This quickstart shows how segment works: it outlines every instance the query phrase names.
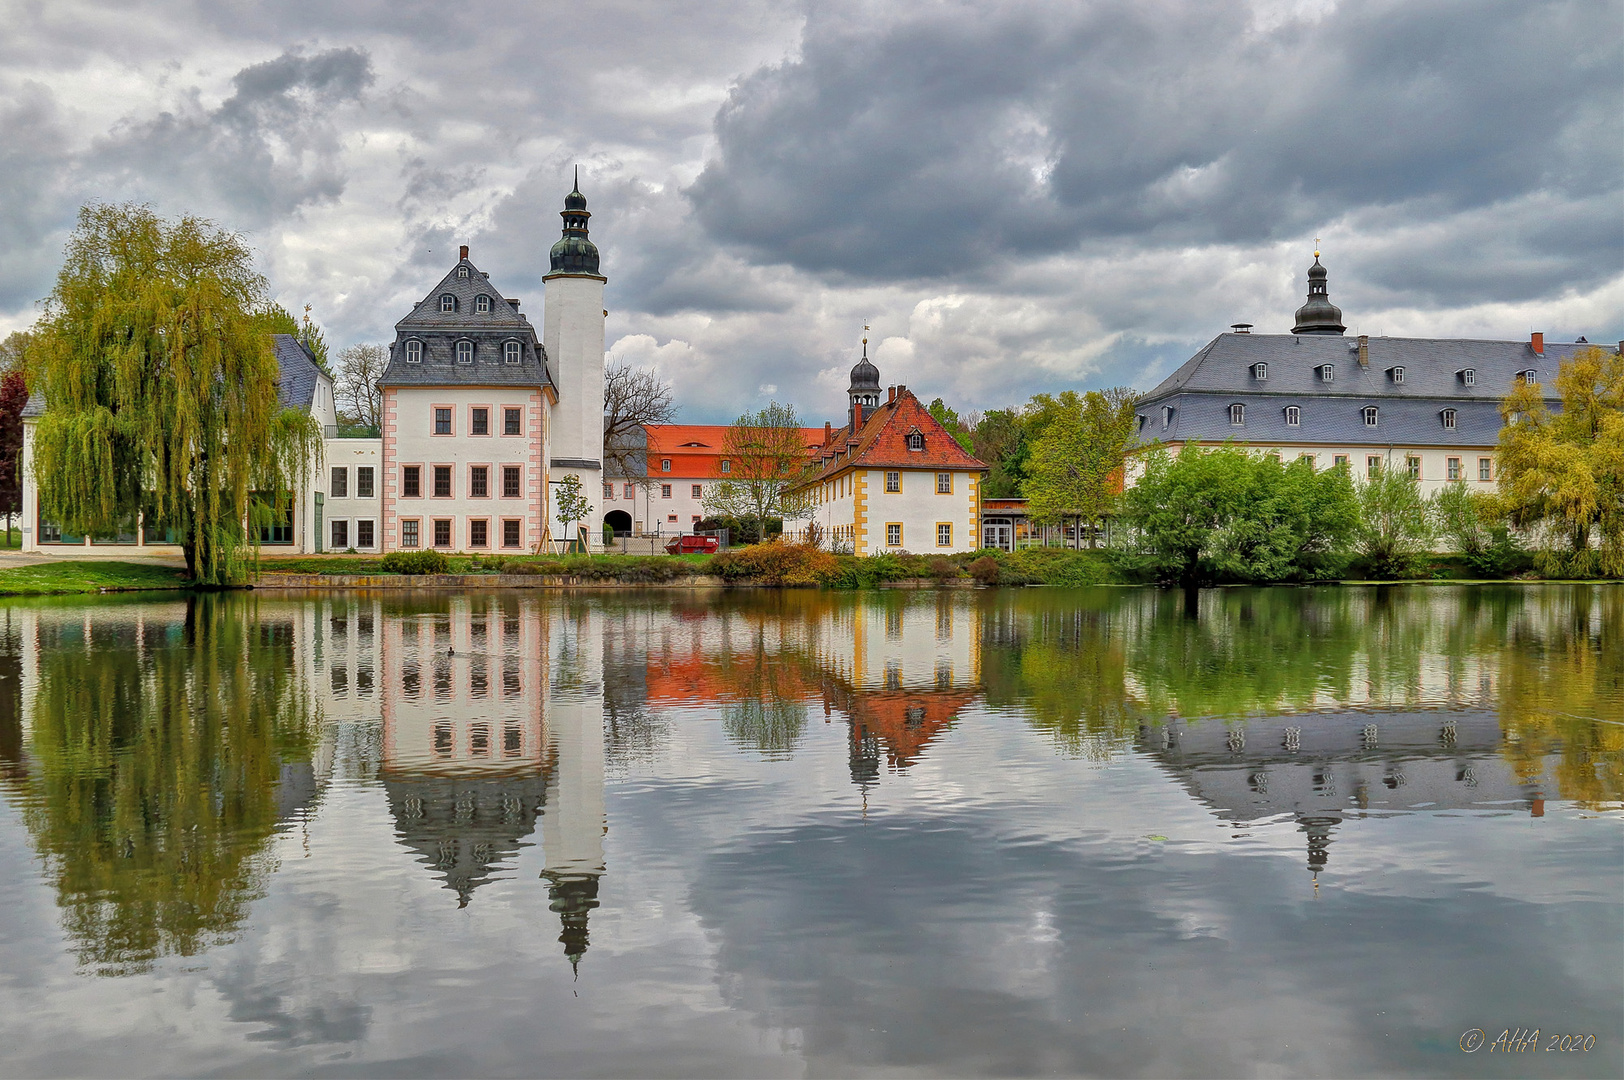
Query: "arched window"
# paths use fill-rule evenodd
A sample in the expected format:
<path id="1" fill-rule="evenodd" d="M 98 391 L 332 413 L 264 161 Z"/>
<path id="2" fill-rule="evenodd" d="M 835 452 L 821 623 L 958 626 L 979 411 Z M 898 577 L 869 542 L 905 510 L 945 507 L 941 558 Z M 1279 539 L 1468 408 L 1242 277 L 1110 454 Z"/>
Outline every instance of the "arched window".
<path id="1" fill-rule="evenodd" d="M 1475 386 L 1475 369 L 1469 368 L 1460 370 L 1459 375 L 1462 383 L 1466 386 Z"/>
<path id="2" fill-rule="evenodd" d="M 1268 375 L 1268 365 L 1264 362 L 1257 362 L 1252 365 L 1252 372 L 1253 376 L 1256 380 L 1263 381 L 1267 379 Z"/>
<path id="3" fill-rule="evenodd" d="M 1328 383 L 1333 381 L 1334 377 L 1334 366 L 1330 364 L 1324 364 L 1319 367 L 1319 374 L 1322 381 Z"/>
<path id="4" fill-rule="evenodd" d="M 456 309 L 456 298 L 449 294 L 445 294 L 440 297 L 439 304 L 439 310 L 443 313 L 453 313 Z"/>
<path id="5" fill-rule="evenodd" d="M 1370 427 L 1376 427 L 1378 424 L 1378 408 L 1375 406 L 1367 406 L 1362 409 L 1362 413 L 1365 426 Z"/>
<path id="6" fill-rule="evenodd" d="M 456 277 L 465 279 L 469 277 L 469 268 L 466 266 L 458 266 Z"/>
<path id="7" fill-rule="evenodd" d="M 1449 430 L 1454 430 L 1456 426 L 1456 410 L 1452 408 L 1447 408 L 1442 410 L 1440 415 L 1443 428 Z"/>
<path id="8" fill-rule="evenodd" d="M 1520 374 L 1519 379 L 1524 385 L 1538 385 L 1538 377 L 1537 370 L 1533 369 L 1529 369 L 1524 371 Z"/>
<path id="9" fill-rule="evenodd" d="M 1286 425 L 1293 427 L 1300 426 L 1300 407 L 1294 406 L 1288 406 L 1284 408 L 1284 417 Z"/>
<path id="10" fill-rule="evenodd" d="M 1245 422 L 1245 405 L 1236 403 L 1229 406 L 1229 420 L 1232 426 L 1243 426 Z"/>
<path id="11" fill-rule="evenodd" d="M 489 313 L 491 310 L 491 298 L 487 295 L 481 294 L 475 297 L 475 307 L 476 313 Z"/>
<path id="12" fill-rule="evenodd" d="M 670 459 L 661 459 L 661 472 L 670 472 L 672 468 L 672 463 Z"/>
<path id="13" fill-rule="evenodd" d="M 923 451 L 925 443 L 924 436 L 919 431 L 911 431 L 907 437 L 907 446 L 910 451 Z"/>
<path id="14" fill-rule="evenodd" d="M 1390 373 L 1392 380 L 1395 384 L 1401 384 L 1404 382 L 1405 370 L 1403 366 L 1396 366 L 1390 369 Z"/>
<path id="15" fill-rule="evenodd" d="M 456 346 L 457 362 L 463 364 L 469 364 L 473 362 L 474 356 L 474 344 L 470 341 L 459 341 Z"/>
<path id="16" fill-rule="evenodd" d="M 423 351 L 423 342 L 416 340 L 410 340 L 405 343 L 405 358 L 407 363 L 421 363 Z"/>
<path id="17" fill-rule="evenodd" d="M 722 459 L 720 463 L 720 471 L 724 474 L 730 474 L 731 470 L 731 462 L 727 459 Z"/>
<path id="18" fill-rule="evenodd" d="M 521 347 L 519 342 L 513 341 L 509 341 L 504 344 L 504 359 L 507 364 L 519 364 L 521 361 Z"/>

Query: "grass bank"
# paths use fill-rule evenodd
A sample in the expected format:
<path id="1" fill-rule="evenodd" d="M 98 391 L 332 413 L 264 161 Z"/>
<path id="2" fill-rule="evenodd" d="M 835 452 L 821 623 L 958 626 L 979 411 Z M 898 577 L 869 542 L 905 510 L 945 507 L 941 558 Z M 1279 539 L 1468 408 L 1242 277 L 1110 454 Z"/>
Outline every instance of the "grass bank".
<path id="1" fill-rule="evenodd" d="M 173 590 L 186 588 L 187 583 L 184 571 L 170 567 L 126 562 L 66 560 L 0 570 L 0 596 L 55 595 L 96 593 L 106 591 Z"/>

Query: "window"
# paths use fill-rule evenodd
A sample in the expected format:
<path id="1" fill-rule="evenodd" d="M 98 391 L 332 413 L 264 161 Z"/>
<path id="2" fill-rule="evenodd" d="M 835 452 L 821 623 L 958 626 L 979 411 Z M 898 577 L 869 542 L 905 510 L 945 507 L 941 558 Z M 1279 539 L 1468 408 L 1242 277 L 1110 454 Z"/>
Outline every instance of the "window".
<path id="1" fill-rule="evenodd" d="M 504 408 L 503 412 L 504 418 L 504 435 L 523 435 L 522 411 L 518 408 Z"/>
<path id="2" fill-rule="evenodd" d="M 1334 366 L 1330 364 L 1324 364 L 1319 367 L 1319 374 L 1322 382 L 1332 382 L 1334 378 Z"/>
<path id="3" fill-rule="evenodd" d="M 475 309 L 476 313 L 485 314 L 491 312 L 491 298 L 487 295 L 481 294 L 475 297 Z"/>
<path id="4" fill-rule="evenodd" d="M 1461 458 L 1450 457 L 1446 459 L 1446 476 L 1449 481 L 1457 481 L 1461 479 Z"/>
<path id="5" fill-rule="evenodd" d="M 453 313 L 456 309 L 456 301 L 455 297 L 449 294 L 443 294 L 439 300 L 439 309 L 441 313 Z"/>
<path id="6" fill-rule="evenodd" d="M 469 491 L 470 497 L 481 498 L 489 497 L 489 470 L 487 466 L 480 465 L 470 467 L 470 480 Z"/>
<path id="7" fill-rule="evenodd" d="M 402 520 L 402 547 L 414 548 L 419 546 L 419 522 L 415 519 Z"/>
<path id="8" fill-rule="evenodd" d="M 909 451 L 922 451 L 924 448 L 924 436 L 919 431 L 911 431 L 907 437 L 907 447 Z"/>
<path id="9" fill-rule="evenodd" d="M 458 266 L 456 276 L 459 278 L 465 279 L 469 277 L 469 268 L 466 266 Z"/>
<path id="10" fill-rule="evenodd" d="M 335 499 L 348 497 L 348 471 L 346 467 L 339 466 L 331 468 L 330 492 L 329 497 Z"/>
<path id="11" fill-rule="evenodd" d="M 614 484 L 606 482 L 602 484 L 603 498 L 606 500 L 614 500 Z"/>
<path id="12" fill-rule="evenodd" d="M 502 471 L 503 475 L 503 498 L 521 498 L 521 469 L 517 466 L 504 466 Z"/>
<path id="13" fill-rule="evenodd" d="M 899 523 L 887 523 L 886 528 L 887 546 L 900 546 L 902 542 L 902 525 Z"/>
<path id="14" fill-rule="evenodd" d="M 356 497 L 369 499 L 374 497 L 374 467 L 368 466 L 359 466 L 356 470 Z"/>
<path id="15" fill-rule="evenodd" d="M 1294 427 L 1300 426 L 1300 407 L 1294 406 L 1288 406 L 1283 410 L 1284 414 L 1285 425 Z"/>
<path id="16" fill-rule="evenodd" d="M 702 485 L 695 484 L 691 486 L 691 497 L 698 499 L 702 497 Z"/>
<path id="17" fill-rule="evenodd" d="M 1520 373 L 1517 380 L 1525 385 L 1538 385 L 1538 379 L 1537 371 L 1533 369 L 1529 369 Z"/>
<path id="18" fill-rule="evenodd" d="M 448 407 L 434 407 L 433 412 L 433 434 L 438 435 L 452 435 L 452 409 Z"/>
<path id="19" fill-rule="evenodd" d="M 489 724 L 475 724 L 470 727 L 470 754 L 474 756 L 487 756 L 490 748 Z"/>
<path id="20" fill-rule="evenodd" d="M 1454 430 L 1456 426 L 1456 418 L 1457 414 L 1455 409 L 1450 408 L 1442 410 L 1440 415 L 1443 428 L 1447 430 Z"/>
<path id="21" fill-rule="evenodd" d="M 1245 422 L 1245 405 L 1236 403 L 1229 406 L 1229 421 L 1232 426 L 1243 426 Z"/>
<path id="22" fill-rule="evenodd" d="M 1401 384 L 1404 382 L 1405 370 L 1402 366 L 1396 366 L 1390 369 L 1390 377 L 1395 384 Z"/>
<path id="23" fill-rule="evenodd" d="M 449 498 L 452 494 L 452 467 L 438 465 L 433 467 L 433 493 L 435 498 Z"/>
<path id="24" fill-rule="evenodd" d="M 434 519 L 433 524 L 433 546 L 438 547 L 449 547 L 451 543 L 451 537 L 452 523 L 450 519 Z"/>
<path id="25" fill-rule="evenodd" d="M 375 546 L 374 538 L 375 524 L 372 519 L 356 521 L 356 547 L 361 548 L 371 548 Z"/>
<path id="26" fill-rule="evenodd" d="M 937 546 L 951 546 L 952 542 L 952 525 L 949 523 L 937 523 Z"/>
<path id="27" fill-rule="evenodd" d="M 1267 379 L 1268 375 L 1268 367 L 1266 363 L 1262 362 L 1252 364 L 1252 372 L 1253 376 L 1256 380 L 1263 381 Z"/>
<path id="28" fill-rule="evenodd" d="M 1299 454 L 1298 461 L 1306 461 L 1311 469 L 1317 467 L 1317 455 L 1313 453 L 1304 452 Z"/>
<path id="29" fill-rule="evenodd" d="M 422 360 L 423 346 L 422 341 L 412 340 L 405 343 L 405 358 L 408 363 L 420 363 Z"/>
<path id="30" fill-rule="evenodd" d="M 666 519 L 668 523 L 675 523 L 678 521 L 678 517 L 676 513 L 672 513 L 667 515 L 667 519 Z"/>
<path id="31" fill-rule="evenodd" d="M 937 493 L 948 494 L 952 494 L 952 474 L 949 472 L 940 472 L 936 474 L 936 489 Z"/>
<path id="32" fill-rule="evenodd" d="M 661 497 L 668 499 L 672 497 L 673 486 L 670 484 L 661 484 Z"/>
<path id="33" fill-rule="evenodd" d="M 1164 430 L 1170 426 L 1173 417 L 1175 413 L 1175 408 L 1169 405 L 1162 407 L 1162 423 L 1161 425 Z"/>
<path id="34" fill-rule="evenodd" d="M 456 345 L 456 356 L 458 364 L 472 364 L 474 356 L 474 344 L 470 341 L 459 341 Z"/>
<path id="35" fill-rule="evenodd" d="M 513 519 L 504 519 L 503 524 L 503 546 L 507 548 L 517 548 L 521 546 L 520 533 L 520 521 Z"/>
<path id="36" fill-rule="evenodd" d="M 343 551 L 349 547 L 349 522 L 342 520 L 335 520 L 330 523 L 331 548 L 335 551 Z"/>
<path id="37" fill-rule="evenodd" d="M 475 407 L 471 411 L 470 431 L 472 435 L 481 436 L 490 435 L 489 420 L 489 408 Z"/>
<path id="38" fill-rule="evenodd" d="M 720 471 L 724 474 L 730 474 L 731 470 L 731 462 L 727 459 L 723 459 L 721 462 Z"/>
<path id="39" fill-rule="evenodd" d="M 520 343 L 513 341 L 509 341 L 504 344 L 504 363 L 516 365 L 521 362 L 521 350 Z"/>
<path id="40" fill-rule="evenodd" d="M 1411 479 L 1418 480 L 1421 478 L 1421 459 L 1419 456 L 1411 455 L 1406 457 L 1406 464 L 1408 473 Z"/>
<path id="41" fill-rule="evenodd" d="M 661 459 L 661 471 L 669 473 L 672 469 L 672 463 L 670 459 Z"/>
<path id="42" fill-rule="evenodd" d="M 1463 384 L 1467 386 L 1475 386 L 1475 369 L 1467 368 L 1461 370 L 1459 374 Z"/>
<path id="43" fill-rule="evenodd" d="M 1378 408 L 1375 406 L 1367 406 L 1362 409 L 1363 420 L 1366 427 L 1374 427 L 1378 426 Z"/>
<path id="44" fill-rule="evenodd" d="M 901 488 L 900 483 L 900 472 L 894 471 L 889 471 L 885 473 L 885 491 L 888 493 L 900 493 Z"/>
<path id="45" fill-rule="evenodd" d="M 1370 455 L 1367 458 L 1367 477 L 1374 478 L 1380 475 L 1382 468 L 1382 460 L 1380 456 Z"/>
<path id="46" fill-rule="evenodd" d="M 402 496 L 410 498 L 421 497 L 420 487 L 421 467 L 415 465 L 403 466 L 402 473 Z"/>
<path id="47" fill-rule="evenodd" d="M 1349 456 L 1344 454 L 1338 454 L 1333 456 L 1333 463 L 1334 467 L 1340 467 L 1349 465 Z"/>
<path id="48" fill-rule="evenodd" d="M 1478 467 L 1478 478 L 1480 482 L 1486 482 L 1492 480 L 1492 458 L 1479 458 Z"/>
<path id="49" fill-rule="evenodd" d="M 623 487 L 622 497 L 629 500 L 634 498 L 635 492 L 635 485 L 632 483 L 626 483 Z"/>

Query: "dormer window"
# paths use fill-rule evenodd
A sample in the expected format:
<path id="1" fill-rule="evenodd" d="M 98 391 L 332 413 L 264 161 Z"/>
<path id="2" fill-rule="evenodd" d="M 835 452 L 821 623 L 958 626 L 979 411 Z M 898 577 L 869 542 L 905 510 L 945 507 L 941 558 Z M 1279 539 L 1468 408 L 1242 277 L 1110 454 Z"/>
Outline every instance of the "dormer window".
<path id="1" fill-rule="evenodd" d="M 456 309 L 456 298 L 449 294 L 443 294 L 439 300 L 439 311 L 442 313 L 453 313 Z"/>
<path id="2" fill-rule="evenodd" d="M 1378 408 L 1375 406 L 1367 406 L 1362 409 L 1362 414 L 1365 426 L 1370 427 L 1374 427 L 1378 426 Z"/>
<path id="3" fill-rule="evenodd" d="M 1162 406 L 1162 427 L 1164 430 L 1168 428 L 1175 413 L 1175 407 L 1168 405 Z"/>
<path id="4" fill-rule="evenodd" d="M 1475 369 L 1469 368 L 1460 370 L 1458 374 L 1463 385 L 1468 386 L 1474 386 L 1476 380 L 1475 373 Z"/>
<path id="5" fill-rule="evenodd" d="M 421 363 L 423 354 L 423 342 L 416 340 L 410 340 L 405 343 L 405 358 L 407 363 Z"/>
<path id="6" fill-rule="evenodd" d="M 1259 381 L 1263 381 L 1267 379 L 1268 375 L 1268 365 L 1264 362 L 1257 362 L 1251 366 L 1253 378 Z"/>
<path id="7" fill-rule="evenodd" d="M 1334 366 L 1330 364 L 1324 364 L 1319 367 L 1319 375 L 1322 382 L 1328 383 L 1333 381 L 1334 377 Z"/>
<path id="8" fill-rule="evenodd" d="M 1457 413 L 1455 409 L 1451 408 L 1447 408 L 1441 411 L 1440 415 L 1443 428 L 1447 430 L 1454 430 L 1456 426 L 1456 419 Z"/>
<path id="9" fill-rule="evenodd" d="M 661 459 L 661 471 L 668 473 L 672 471 L 672 464 L 671 459 Z"/>
<path id="10" fill-rule="evenodd" d="M 1522 384 L 1531 386 L 1538 385 L 1538 377 L 1537 370 L 1533 369 L 1528 369 L 1519 374 L 1518 379 Z"/>
<path id="11" fill-rule="evenodd" d="M 504 361 L 508 364 L 519 364 L 521 361 L 521 347 L 519 342 L 513 341 L 509 341 L 504 344 Z"/>
<path id="12" fill-rule="evenodd" d="M 724 474 L 730 474 L 731 470 L 731 462 L 727 459 L 722 459 L 720 463 L 720 471 Z"/>
<path id="13" fill-rule="evenodd" d="M 923 451 L 925 444 L 924 435 L 917 430 L 909 431 L 907 438 L 907 447 L 909 451 Z"/>
<path id="14" fill-rule="evenodd" d="M 481 294 L 475 297 L 475 307 L 476 313 L 485 314 L 491 312 L 491 298 L 487 295 Z"/>
<path id="15" fill-rule="evenodd" d="M 1144 414 L 1137 414 L 1136 419 L 1138 432 L 1142 432 L 1146 426 L 1147 418 Z"/>
<path id="16" fill-rule="evenodd" d="M 1300 407 L 1294 406 L 1288 406 L 1283 409 L 1285 425 L 1293 427 L 1300 426 Z"/>
<path id="17" fill-rule="evenodd" d="M 470 341 L 459 341 L 456 345 L 456 350 L 457 362 L 460 364 L 472 364 L 474 356 L 474 344 Z"/>
<path id="18" fill-rule="evenodd" d="M 457 267 L 456 277 L 463 279 L 469 278 L 470 273 L 469 268 L 465 265 Z"/>
<path id="19" fill-rule="evenodd" d="M 1405 370 L 1403 366 L 1396 366 L 1388 370 L 1394 384 L 1401 384 L 1404 382 Z"/>
<path id="20" fill-rule="evenodd" d="M 1244 426 L 1245 420 L 1245 405 L 1237 403 L 1229 405 L 1229 421 L 1232 426 Z"/>

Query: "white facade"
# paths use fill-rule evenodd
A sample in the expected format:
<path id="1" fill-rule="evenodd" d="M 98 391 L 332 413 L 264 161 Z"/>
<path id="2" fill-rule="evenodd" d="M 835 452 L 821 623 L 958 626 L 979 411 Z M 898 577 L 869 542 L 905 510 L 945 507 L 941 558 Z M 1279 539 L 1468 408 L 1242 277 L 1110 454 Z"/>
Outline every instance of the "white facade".
<path id="1" fill-rule="evenodd" d="M 1498 478 L 1497 446 L 1420 447 L 1397 445 L 1282 444 L 1251 444 L 1245 448 L 1256 452 L 1276 455 L 1287 463 L 1300 457 L 1312 458 L 1316 469 L 1329 469 L 1345 462 L 1350 468 L 1355 483 L 1361 482 L 1378 467 L 1388 471 L 1407 471 L 1418 480 L 1421 493 L 1428 496 L 1457 481 L 1466 481 L 1483 491 L 1492 491 Z M 1126 484 L 1131 487 L 1143 474 L 1147 449 L 1131 452 L 1126 463 Z M 1177 454 L 1183 444 L 1168 444 L 1168 452 Z M 1222 444 L 1197 443 L 1214 447 Z"/>
<path id="2" fill-rule="evenodd" d="M 846 548 L 858 555 L 905 551 L 916 554 L 969 552 L 979 548 L 979 471 L 944 469 L 851 469 L 820 481 L 810 491 L 809 518 L 822 528 L 826 542 Z"/>
<path id="3" fill-rule="evenodd" d="M 548 458 L 552 489 L 567 475 L 577 476 L 586 500 L 594 505 L 594 512 L 587 521 L 589 541 L 595 549 L 602 546 L 601 520 L 606 508 L 598 506 L 603 470 L 604 321 L 603 296 L 605 278 L 580 274 L 550 274 L 544 277 L 545 298 L 543 340 L 559 391 L 559 402 L 554 408 L 552 443 Z M 561 528 L 554 520 L 554 530 Z"/>

